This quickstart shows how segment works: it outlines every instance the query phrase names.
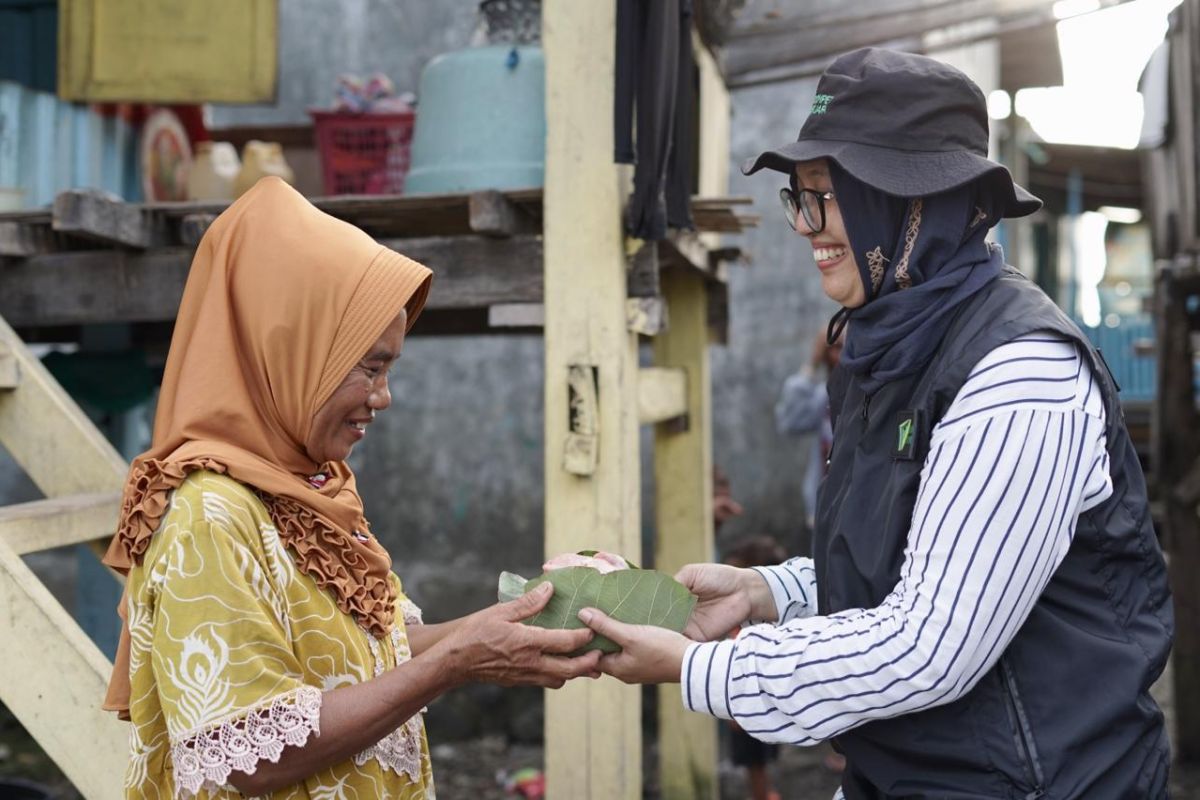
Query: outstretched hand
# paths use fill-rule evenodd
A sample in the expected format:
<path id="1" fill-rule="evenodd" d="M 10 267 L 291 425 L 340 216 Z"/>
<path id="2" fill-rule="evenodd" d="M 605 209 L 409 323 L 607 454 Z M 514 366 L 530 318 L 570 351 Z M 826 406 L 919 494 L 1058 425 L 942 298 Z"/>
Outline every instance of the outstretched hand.
<path id="1" fill-rule="evenodd" d="M 611 618 L 594 608 L 585 608 L 579 612 L 579 618 L 595 632 L 610 639 L 622 648 L 621 652 L 605 655 L 599 662 L 600 670 L 626 683 L 645 684 L 679 682 L 684 656 L 691 642 L 681 634 L 656 626 L 626 624 Z"/>
<path id="2" fill-rule="evenodd" d="M 592 651 L 576 657 L 568 656 L 592 640 L 593 632 L 586 628 L 567 630 L 549 630 L 521 623 L 542 610 L 553 595 L 553 585 L 545 583 L 513 601 L 497 604 L 471 615 L 438 645 L 448 661 L 448 666 L 460 683 L 483 682 L 507 686 L 530 685 L 558 689 L 568 680 L 580 676 L 598 677 L 599 651 Z"/>
<path id="3" fill-rule="evenodd" d="M 771 619 L 777 614 L 769 588 L 760 574 L 754 571 L 721 564 L 700 563 L 686 565 L 674 577 L 699 599 L 683 632 L 689 639 L 700 642 L 712 641 L 724 638 L 734 629 L 750 619 Z"/>

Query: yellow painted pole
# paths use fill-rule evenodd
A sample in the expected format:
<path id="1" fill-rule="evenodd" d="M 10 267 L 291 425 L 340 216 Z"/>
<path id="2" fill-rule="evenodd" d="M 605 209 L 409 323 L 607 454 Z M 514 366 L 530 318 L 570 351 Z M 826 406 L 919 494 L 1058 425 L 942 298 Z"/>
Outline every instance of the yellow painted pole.
<path id="1" fill-rule="evenodd" d="M 671 425 L 658 425 L 654 436 L 654 455 L 656 498 L 656 568 L 671 574 L 686 563 L 708 561 L 713 559 L 711 407 L 707 326 L 707 298 L 702 277 L 673 270 L 662 275 L 662 291 L 668 302 L 671 328 L 654 339 L 655 365 L 683 369 L 687 377 L 687 427 L 682 431 Z M 716 800 L 717 724 L 712 718 L 684 710 L 678 684 L 660 685 L 658 701 L 660 780 L 664 800 Z"/>
<path id="2" fill-rule="evenodd" d="M 706 290 L 699 275 L 675 272 L 662 275 L 662 289 L 670 319 L 669 329 L 654 339 L 655 367 L 683 369 L 687 377 L 688 424 L 685 431 L 660 425 L 655 433 L 656 539 L 656 567 L 671 574 L 686 563 L 708 561 L 714 558 L 712 507 L 712 433 Z M 711 718 L 683 710 L 678 684 L 659 687 L 659 775 L 663 800 L 714 800 L 717 796 L 717 723 Z M 719 67 L 697 34 L 693 36 L 693 47 L 699 72 L 700 123 L 698 193 L 701 197 L 724 196 L 728 189 L 731 102 Z M 719 244 L 719 234 L 703 234 L 700 242 L 709 247 Z"/>
<path id="3" fill-rule="evenodd" d="M 636 558 L 640 550 L 637 364 L 637 339 L 625 326 L 626 268 L 620 219 L 622 200 L 618 168 L 613 161 L 613 121 L 615 0 L 544 0 L 542 45 L 545 57 L 547 138 L 544 205 L 545 401 L 545 545 L 547 555 L 595 547 Z M 606 678 L 597 681 L 581 680 L 546 694 L 545 726 L 547 789 L 549 800 L 632 800 L 641 796 L 640 691 Z"/>

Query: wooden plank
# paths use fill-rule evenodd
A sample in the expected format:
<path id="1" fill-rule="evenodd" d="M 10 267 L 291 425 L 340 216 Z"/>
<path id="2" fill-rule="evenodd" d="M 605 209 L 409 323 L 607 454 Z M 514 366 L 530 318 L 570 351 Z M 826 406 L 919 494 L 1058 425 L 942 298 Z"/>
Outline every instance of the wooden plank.
<path id="1" fill-rule="evenodd" d="M 653 424 L 681 417 L 688 413 L 688 383 L 686 371 L 682 368 L 664 367 L 643 367 L 638 374 L 638 400 L 639 422 L 643 424 Z"/>
<path id="2" fill-rule="evenodd" d="M 137 252 L 118 250 L 64 252 L 41 255 L 9 263 L 0 272 L 0 315 L 17 327 L 114 322 L 170 321 L 175 318 L 193 253 L 188 248 L 166 248 Z M 430 309 L 484 308 L 501 303 L 540 303 L 542 299 L 542 241 L 537 235 L 520 235 L 506 239 L 472 236 L 382 240 L 385 244 L 427 265 L 436 272 L 428 305 Z"/>
<path id="3" fill-rule="evenodd" d="M 618 167 L 612 162 L 615 0 L 545 0 L 542 5 L 542 39 L 546 68 L 545 288 L 545 552 L 549 554 L 594 548 L 632 555 L 640 551 L 640 469 L 637 410 L 637 337 L 625 328 L 626 262 L 620 219 L 623 197 Z M 575 681 L 545 695 L 545 722 L 547 797 L 577 800 L 633 800 L 642 797 L 640 691 L 607 678 L 597 681 Z M 598 382 L 598 461 L 593 474 L 584 478 L 565 471 L 562 461 L 571 432 L 567 381 L 571 365 L 594 366 Z"/>
<path id="4" fill-rule="evenodd" d="M 505 303 L 491 306 L 488 310 L 488 323 L 490 327 L 509 328 L 540 328 L 544 327 L 545 311 L 544 306 L 539 303 Z"/>
<path id="5" fill-rule="evenodd" d="M 654 362 L 657 368 L 686 376 L 687 427 L 658 425 L 654 434 L 655 504 L 655 568 L 672 574 L 687 563 L 713 560 L 711 396 L 708 345 L 708 319 L 706 281 L 694 273 L 673 271 L 663 274 L 663 290 L 671 315 L 671 329 L 654 339 Z M 660 782 L 662 800 L 717 800 L 717 722 L 710 717 L 686 711 L 681 704 L 678 685 L 668 684 L 658 687 Z"/>
<path id="6" fill-rule="evenodd" d="M 17 389 L 20 382 L 20 367 L 15 355 L 6 343 L 0 341 L 0 391 Z"/>
<path id="7" fill-rule="evenodd" d="M 12 549 L 0 540 L 0 626 L 0 637 L 6 654 L 0 660 L 0 698 L 86 800 L 117 800 L 124 797 L 124 771 L 128 758 L 128 725 L 99 707 L 113 666 Z"/>
<path id="8" fill-rule="evenodd" d="M 120 509 L 121 495 L 117 491 L 74 495 L 0 507 L 0 539 L 19 555 L 65 546 L 101 540 L 106 544 L 113 534 Z"/>
<path id="9" fill-rule="evenodd" d="M 0 316 L 17 326 L 80 324 L 113 322 L 170 321 L 175 317 L 190 263 L 192 252 L 182 247 L 141 252 L 118 250 L 63 252 L 40 255 L 7 264 L 0 272 Z"/>
<path id="10" fill-rule="evenodd" d="M 0 393 L 0 442 L 44 494 L 49 497 L 90 493 L 120 491 L 128 465 L 35 356 L 31 354 L 4 320 L 0 318 L 0 340 L 15 356 L 21 372 L 21 383 L 18 389 Z"/>
<path id="11" fill-rule="evenodd" d="M 533 230 L 532 220 L 526 217 L 519 208 L 499 191 L 483 191 L 472 193 L 469 197 L 468 210 L 469 226 L 472 231 L 483 235 L 503 238 L 511 236 L 519 232 L 529 232 Z"/>
<path id="12" fill-rule="evenodd" d="M 98 190 L 67 190 L 56 195 L 53 206 L 52 228 L 56 231 L 103 243 L 138 248 L 145 248 L 165 242 L 161 224 L 156 225 L 154 216 L 142 212 L 138 206 L 127 204 Z"/>
<path id="13" fill-rule="evenodd" d="M 339 196 L 309 198 L 320 209 L 360 227 L 380 239 L 415 238 L 477 234 L 504 236 L 539 233 L 542 222 L 542 192 L 540 188 L 440 195 Z M 123 204 L 96 193 L 72 192 L 56 203 L 71 204 L 59 212 L 55 228 L 93 240 L 128 247 L 194 247 L 210 223 L 229 205 L 224 202 L 202 201 Z M 25 257 L 63 249 L 50 239 L 52 215 L 45 211 L 0 212 L 0 256 Z M 757 217 L 738 212 L 735 208 L 751 204 L 751 198 L 714 196 L 710 194 L 691 198 L 693 218 L 698 231 L 736 233 L 757 223 Z M 709 127 L 728 124 L 728 101 L 718 102 L 711 97 L 716 88 L 701 86 L 702 111 L 712 117 Z"/>
<path id="14" fill-rule="evenodd" d="M 26 257 L 41 251 L 33 227 L 20 221 L 14 220 L 0 219 L 0 257 Z"/>
<path id="15" fill-rule="evenodd" d="M 179 237 L 182 244 L 187 247 L 193 248 L 197 246 L 208 229 L 216 219 L 218 215 L 210 212 L 187 213 L 179 222 Z"/>

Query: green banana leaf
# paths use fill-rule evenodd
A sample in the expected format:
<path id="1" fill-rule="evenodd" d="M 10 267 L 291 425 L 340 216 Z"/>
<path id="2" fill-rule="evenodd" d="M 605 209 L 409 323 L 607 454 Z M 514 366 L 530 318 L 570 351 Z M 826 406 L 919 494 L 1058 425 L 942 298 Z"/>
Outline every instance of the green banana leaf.
<path id="1" fill-rule="evenodd" d="M 603 574 L 589 567 L 569 567 L 549 572 L 528 581 L 523 588 L 526 592 L 545 582 L 553 583 L 555 594 L 542 611 L 525 623 L 549 629 L 574 629 L 584 627 L 577 613 L 585 607 L 597 608 L 616 620 L 632 624 L 647 624 L 682 632 L 696 603 L 696 598 L 681 584 L 665 573 L 646 569 L 619 570 Z M 579 653 L 598 649 L 605 653 L 619 652 L 620 646 L 605 637 L 596 635 Z"/>

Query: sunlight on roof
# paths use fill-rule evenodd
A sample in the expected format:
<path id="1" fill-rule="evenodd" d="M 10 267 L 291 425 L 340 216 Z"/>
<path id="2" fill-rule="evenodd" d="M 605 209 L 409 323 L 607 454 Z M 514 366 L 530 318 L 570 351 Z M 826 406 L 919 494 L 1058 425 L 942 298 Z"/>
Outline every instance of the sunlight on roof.
<path id="1" fill-rule="evenodd" d="M 1138 144 L 1144 112 L 1142 96 L 1137 90 L 1138 81 L 1153 51 L 1162 41 L 1167 31 L 1167 16 L 1182 0 L 1136 0 L 1096 11 L 1087 11 L 1089 5 L 1075 3 L 1056 3 L 1055 12 L 1065 17 L 1057 25 L 1064 80 L 1064 86 L 1021 89 L 1015 96 L 1015 112 L 1028 120 L 1034 131 L 1047 142 L 1132 149 Z M 1076 7 L 1082 12 L 1068 17 Z"/>

